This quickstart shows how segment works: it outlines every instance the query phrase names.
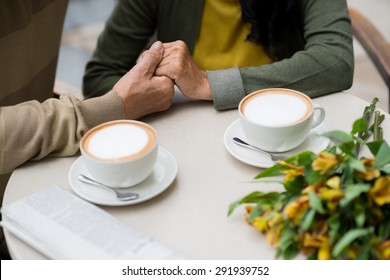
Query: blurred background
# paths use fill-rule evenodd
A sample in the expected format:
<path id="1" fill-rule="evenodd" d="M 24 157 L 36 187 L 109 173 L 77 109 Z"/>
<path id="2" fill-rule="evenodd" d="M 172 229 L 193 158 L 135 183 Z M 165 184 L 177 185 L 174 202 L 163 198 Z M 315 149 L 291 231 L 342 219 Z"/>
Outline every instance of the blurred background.
<path id="1" fill-rule="evenodd" d="M 81 88 L 84 69 L 95 47 L 97 38 L 104 26 L 104 22 L 109 16 L 115 5 L 116 0 L 69 0 L 69 4 L 65 22 L 62 43 L 57 72 L 57 78 L 62 80 L 78 88 Z M 355 67 L 354 84 L 347 92 L 370 102 L 374 96 L 380 99 L 379 107 L 388 111 L 388 90 L 372 63 L 356 40 L 354 40 L 355 58 Z M 349 6 L 355 7 L 371 20 L 378 29 L 390 40 L 390 0 L 347 0 Z"/>
<path id="2" fill-rule="evenodd" d="M 115 0 L 69 0 L 68 8 L 65 20 L 61 47 L 57 70 L 57 78 L 78 88 L 82 87 L 82 78 L 85 66 L 91 56 L 96 44 L 97 37 L 104 28 L 104 24 L 115 6 Z"/>

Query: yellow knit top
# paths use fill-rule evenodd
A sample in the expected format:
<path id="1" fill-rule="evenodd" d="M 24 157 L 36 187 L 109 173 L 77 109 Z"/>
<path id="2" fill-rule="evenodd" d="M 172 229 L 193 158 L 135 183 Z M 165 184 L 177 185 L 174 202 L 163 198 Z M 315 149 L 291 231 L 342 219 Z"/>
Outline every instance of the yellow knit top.
<path id="1" fill-rule="evenodd" d="M 233 67 L 240 67 L 257 66 L 273 62 L 265 53 L 261 45 L 249 42 L 245 39 L 250 32 L 250 24 L 243 22 L 241 18 L 241 8 L 238 0 L 205 0 L 204 7 L 199 36 L 196 43 L 193 55 L 195 63 L 203 70 L 210 70 L 225 69 Z"/>

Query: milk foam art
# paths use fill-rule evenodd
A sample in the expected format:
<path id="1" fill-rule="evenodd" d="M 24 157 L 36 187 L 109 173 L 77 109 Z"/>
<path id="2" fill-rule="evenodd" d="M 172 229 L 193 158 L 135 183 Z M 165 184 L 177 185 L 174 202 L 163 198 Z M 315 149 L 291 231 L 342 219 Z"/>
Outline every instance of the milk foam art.
<path id="1" fill-rule="evenodd" d="M 91 136 L 88 145 L 88 151 L 96 157 L 102 159 L 112 159 L 129 157 L 141 151 L 145 148 L 149 140 L 147 132 L 142 128 L 136 125 L 122 124 L 118 124 L 114 125 L 108 126 L 95 132 L 93 136 Z"/>
<path id="2" fill-rule="evenodd" d="M 303 98 L 290 94 L 273 92 L 272 94 L 260 94 L 253 97 L 250 101 L 246 103 L 244 110 L 244 114 L 249 120 L 262 125 L 277 126 L 281 126 L 297 122 L 303 119 L 307 116 L 309 109 L 308 102 Z"/>

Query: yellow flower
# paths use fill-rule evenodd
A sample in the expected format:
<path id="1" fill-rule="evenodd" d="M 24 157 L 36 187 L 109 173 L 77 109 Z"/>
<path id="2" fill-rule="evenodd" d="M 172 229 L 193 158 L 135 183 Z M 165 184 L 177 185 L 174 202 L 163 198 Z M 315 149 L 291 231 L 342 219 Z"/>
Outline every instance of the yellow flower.
<path id="1" fill-rule="evenodd" d="M 265 232 L 266 223 L 265 222 L 262 218 L 262 216 L 260 216 L 256 217 L 253 221 L 249 222 L 248 220 L 252 212 L 255 207 L 250 205 L 248 205 L 245 207 L 246 211 L 245 219 L 253 226 L 261 232 Z M 263 214 L 264 216 L 267 212 Z"/>
<path id="2" fill-rule="evenodd" d="M 310 254 L 315 251 L 317 251 L 317 258 L 321 260 L 326 260 L 331 258 L 330 254 L 331 254 L 330 250 L 329 237 L 322 235 L 318 235 L 306 232 L 304 232 L 302 237 L 301 244 L 301 251 L 306 255 Z"/>
<path id="3" fill-rule="evenodd" d="M 276 212 L 266 211 L 262 215 L 255 218 L 250 224 L 254 227 L 259 231 L 266 234 L 267 241 L 274 247 L 277 247 L 279 244 L 279 240 L 284 228 L 283 221 L 283 217 L 280 213 Z M 247 206 L 246 208 L 247 212 L 246 216 L 247 220 L 254 208 L 253 206 Z"/>
<path id="4" fill-rule="evenodd" d="M 285 170 L 281 171 L 281 173 L 286 175 L 284 180 L 286 182 L 294 180 L 295 178 L 304 174 L 304 170 L 302 166 L 298 166 L 290 164 L 284 161 L 279 161 L 279 164 L 283 166 L 289 167 L 290 169 Z"/>
<path id="5" fill-rule="evenodd" d="M 390 203 L 390 175 L 386 175 L 388 176 L 384 176 L 377 178 L 374 185 L 369 191 L 369 195 L 371 198 L 377 205 L 381 206 L 385 204 Z"/>
<path id="6" fill-rule="evenodd" d="M 334 189 L 340 189 L 341 178 L 338 176 L 334 176 L 330 178 L 326 181 L 326 185 L 331 188 Z"/>
<path id="7" fill-rule="evenodd" d="M 318 193 L 318 190 L 324 187 L 324 182 L 322 181 L 320 181 L 312 185 L 307 186 L 307 187 L 302 190 L 302 194 L 308 194 L 310 192 Z"/>
<path id="8" fill-rule="evenodd" d="M 284 225 L 282 223 L 278 223 L 270 228 L 266 235 L 267 241 L 270 244 L 274 247 L 276 247 L 279 245 L 279 241 L 282 233 L 284 229 Z"/>
<path id="9" fill-rule="evenodd" d="M 256 217 L 250 224 L 258 230 L 259 232 L 264 233 L 269 230 L 266 219 L 263 218 L 265 217 L 260 216 L 258 217 Z"/>
<path id="10" fill-rule="evenodd" d="M 337 208 L 339 200 L 344 197 L 344 193 L 340 188 L 340 186 L 341 180 L 339 176 L 333 176 L 326 181 L 326 186 L 325 186 L 318 188 L 317 193 L 320 198 L 326 200 L 327 206 L 329 210 L 333 210 Z"/>
<path id="11" fill-rule="evenodd" d="M 375 163 L 375 159 L 363 158 L 365 159 L 361 159 L 362 164 L 364 165 L 366 170 L 364 173 L 360 172 L 356 172 L 357 176 L 361 177 L 362 178 L 367 181 L 370 181 L 379 177 L 380 176 L 380 172 L 379 170 L 372 167 Z"/>
<path id="12" fill-rule="evenodd" d="M 317 258 L 320 260 L 330 260 L 331 258 L 331 252 L 329 244 L 329 242 L 328 242 L 321 247 L 320 248 L 318 252 Z"/>
<path id="13" fill-rule="evenodd" d="M 316 236 L 313 234 L 306 232 L 303 235 L 302 245 L 305 247 L 312 247 L 317 248 L 321 247 L 326 239 L 324 237 L 320 236 Z"/>
<path id="14" fill-rule="evenodd" d="M 300 220 L 305 212 L 309 206 L 309 199 L 307 195 L 302 195 L 304 196 L 301 196 L 297 199 L 289 204 L 284 208 L 284 213 L 287 217 L 289 219 L 294 223 L 297 224 Z"/>
<path id="15" fill-rule="evenodd" d="M 326 186 L 319 187 L 317 190 L 317 195 L 322 199 L 329 201 L 336 202 L 340 200 L 340 199 L 344 197 L 344 193 L 340 188 L 340 184 L 341 180 L 339 176 L 336 176 L 332 177 L 326 181 Z"/>
<path id="16" fill-rule="evenodd" d="M 345 196 L 342 190 L 333 189 L 325 188 L 321 188 L 318 193 L 318 196 L 322 199 L 329 201 L 338 201 Z"/>
<path id="17" fill-rule="evenodd" d="M 311 232 L 305 232 L 302 234 L 300 246 L 301 251 L 306 255 L 317 251 L 317 258 L 321 260 L 326 260 L 331 258 L 331 254 L 330 239 L 327 235 L 328 227 L 326 221 L 318 222 L 316 229 Z"/>
<path id="18" fill-rule="evenodd" d="M 326 172 L 336 166 L 339 162 L 336 155 L 326 152 L 323 151 L 318 154 L 316 159 L 312 162 L 312 167 L 314 171 L 318 171 L 321 175 L 325 174 Z"/>
<path id="19" fill-rule="evenodd" d="M 382 242 L 377 246 L 377 250 L 379 254 L 380 259 L 386 260 L 390 260 L 390 240 L 387 240 Z"/>
<path id="20" fill-rule="evenodd" d="M 343 192 L 340 188 L 340 184 L 341 180 L 339 176 L 334 176 L 324 182 L 320 181 L 313 185 L 310 185 L 303 190 L 301 193 L 306 194 L 312 191 L 318 195 L 321 199 L 326 200 L 328 201 L 326 202 L 333 202 L 337 203 L 340 199 L 344 197 L 344 193 Z M 336 205 L 330 204 L 330 209 L 334 209 Z"/>
<path id="21" fill-rule="evenodd" d="M 275 212 L 267 211 L 262 214 L 262 215 L 255 218 L 250 224 L 262 233 L 266 233 L 267 232 L 275 226 L 279 224 L 279 223 L 283 221 L 283 218 L 281 214 Z"/>

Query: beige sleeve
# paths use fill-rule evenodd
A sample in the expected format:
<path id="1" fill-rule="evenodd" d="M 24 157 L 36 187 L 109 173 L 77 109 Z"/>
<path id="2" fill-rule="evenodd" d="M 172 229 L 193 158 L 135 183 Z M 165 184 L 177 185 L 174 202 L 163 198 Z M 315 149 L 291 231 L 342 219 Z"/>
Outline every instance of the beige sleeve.
<path id="1" fill-rule="evenodd" d="M 59 99 L 49 99 L 42 103 L 35 101 L 30 101 L 13 106 L 5 107 L 0 107 L 0 174 L 11 172 L 15 168 L 28 160 L 38 160 L 48 155 L 63 156 L 68 156 L 73 155 L 78 151 L 79 145 L 79 141 L 83 135 L 89 128 L 106 121 L 124 118 L 124 110 L 121 100 L 116 93 L 110 92 L 101 97 L 80 101 L 73 97 L 69 96 L 63 96 Z"/>

